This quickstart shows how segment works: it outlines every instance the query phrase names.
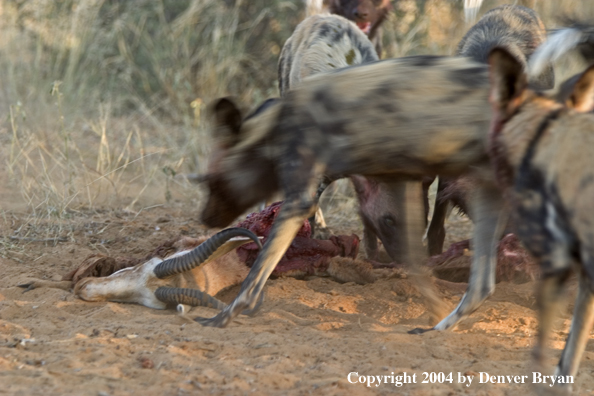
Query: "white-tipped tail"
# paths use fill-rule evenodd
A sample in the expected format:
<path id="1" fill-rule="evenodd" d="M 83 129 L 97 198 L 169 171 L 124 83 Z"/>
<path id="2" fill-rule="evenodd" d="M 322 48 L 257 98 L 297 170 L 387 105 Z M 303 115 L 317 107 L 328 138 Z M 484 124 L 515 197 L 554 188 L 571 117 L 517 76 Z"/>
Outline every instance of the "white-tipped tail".
<path id="1" fill-rule="evenodd" d="M 464 5 L 465 19 L 466 23 L 473 23 L 475 22 L 483 0 L 464 0 Z"/>
<path id="2" fill-rule="evenodd" d="M 531 56 L 528 67 L 528 74 L 531 76 L 536 76 L 540 74 L 548 64 L 558 59 L 569 51 L 577 46 L 584 38 L 584 32 L 575 28 L 566 28 L 557 31 L 548 36 L 547 41 L 537 48 L 537 49 Z"/>

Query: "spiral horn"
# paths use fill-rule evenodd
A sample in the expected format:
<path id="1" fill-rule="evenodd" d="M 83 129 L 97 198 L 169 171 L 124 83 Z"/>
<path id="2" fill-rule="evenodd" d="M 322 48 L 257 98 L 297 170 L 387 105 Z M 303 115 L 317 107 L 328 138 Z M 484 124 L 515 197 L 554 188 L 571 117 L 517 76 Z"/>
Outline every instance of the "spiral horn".
<path id="1" fill-rule="evenodd" d="M 195 306 L 203 306 L 222 310 L 228 305 L 206 293 L 196 289 L 168 287 L 159 287 L 155 292 L 155 297 L 159 300 L 165 303 L 180 304 Z"/>
<path id="2" fill-rule="evenodd" d="M 261 250 L 262 245 L 258 237 L 248 229 L 235 227 L 226 229 L 219 232 L 185 255 L 175 257 L 165 260 L 154 268 L 154 273 L 157 278 L 162 279 L 181 273 L 186 272 L 217 258 L 242 245 L 252 241 L 256 243 Z"/>

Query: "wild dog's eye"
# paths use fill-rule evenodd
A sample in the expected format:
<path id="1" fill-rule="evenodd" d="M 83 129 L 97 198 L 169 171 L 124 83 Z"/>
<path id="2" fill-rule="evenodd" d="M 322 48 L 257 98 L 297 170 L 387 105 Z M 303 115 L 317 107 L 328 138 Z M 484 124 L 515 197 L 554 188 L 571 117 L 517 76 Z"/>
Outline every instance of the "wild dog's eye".
<path id="1" fill-rule="evenodd" d="M 382 219 L 384 224 L 389 227 L 395 227 L 396 225 L 396 223 L 394 219 L 391 215 L 384 215 Z"/>

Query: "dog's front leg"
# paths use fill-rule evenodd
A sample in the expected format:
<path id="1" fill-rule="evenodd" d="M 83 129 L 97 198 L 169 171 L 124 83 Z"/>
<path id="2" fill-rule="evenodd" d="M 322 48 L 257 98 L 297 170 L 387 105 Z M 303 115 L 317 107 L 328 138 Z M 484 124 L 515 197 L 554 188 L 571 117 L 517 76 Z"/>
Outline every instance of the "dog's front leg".
<path id="1" fill-rule="evenodd" d="M 238 295 L 232 303 L 215 316 L 211 318 L 196 318 L 195 320 L 204 326 L 225 327 L 238 315 L 247 308 L 247 313 L 258 306 L 258 299 L 267 280 L 290 245 L 298 231 L 303 225 L 304 220 L 314 213 L 317 208 L 317 204 L 315 192 L 321 172 L 317 172 L 314 176 L 312 171 L 306 173 L 309 177 L 304 176 L 286 179 L 297 183 L 286 182 L 291 187 L 283 186 L 286 198 L 265 244 L 257 259 L 243 283 Z M 285 169 L 286 173 L 293 174 L 289 169 Z"/>
<path id="2" fill-rule="evenodd" d="M 195 320 L 205 326 L 220 327 L 226 327 L 230 321 L 245 309 L 249 310 L 254 308 L 265 283 L 280 260 L 292 242 L 296 234 L 303 225 L 303 221 L 311 211 L 313 204 L 308 208 L 304 210 L 300 202 L 290 201 L 285 201 L 282 208 L 277 217 L 268 239 L 246 278 L 243 283 L 239 294 L 233 302 L 213 318 L 196 318 Z"/>

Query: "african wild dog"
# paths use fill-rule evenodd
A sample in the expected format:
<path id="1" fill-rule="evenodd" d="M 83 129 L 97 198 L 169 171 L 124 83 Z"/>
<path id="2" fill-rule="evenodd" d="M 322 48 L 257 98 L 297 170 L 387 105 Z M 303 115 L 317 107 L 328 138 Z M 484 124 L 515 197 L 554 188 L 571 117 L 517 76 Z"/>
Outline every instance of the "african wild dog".
<path id="1" fill-rule="evenodd" d="M 305 78 L 319 73 L 350 66 L 377 61 L 378 57 L 369 39 L 351 22 L 339 15 L 315 15 L 307 18 L 299 24 L 289 39 L 285 42 L 279 59 L 278 68 L 279 90 L 282 97 Z"/>
<path id="2" fill-rule="evenodd" d="M 467 32 L 458 45 L 456 54 L 460 56 L 467 56 L 478 62 L 486 63 L 490 49 L 497 47 L 506 48 L 517 60 L 522 66 L 526 68 L 531 55 L 546 39 L 546 31 L 543 23 L 534 11 L 526 7 L 509 5 L 503 5 L 489 11 Z M 448 213 L 447 208 L 449 204 L 448 200 L 444 199 L 444 195 L 452 195 L 457 198 L 458 207 L 465 211 L 465 205 L 460 205 L 466 192 L 462 191 L 457 192 L 452 191 L 458 183 L 440 178 L 434 213 L 427 231 L 427 239 L 430 256 L 442 253 L 445 236 L 444 222 Z M 530 79 L 531 86 L 537 89 L 549 89 L 554 87 L 554 72 L 550 62 L 544 62 L 542 69 Z M 466 185 L 469 179 L 465 181 Z"/>
<path id="3" fill-rule="evenodd" d="M 340 15 L 354 22 L 369 38 L 375 47 L 378 56 L 382 57 L 382 43 L 381 45 L 382 35 L 381 26 L 387 17 L 392 8 L 390 0 L 328 0 L 328 8 L 331 13 Z"/>
<path id="4" fill-rule="evenodd" d="M 243 308 L 254 306 L 267 279 L 293 239 L 304 218 L 313 213 L 317 205 L 315 194 L 320 178 L 325 175 L 333 179 L 354 174 L 373 176 L 382 181 L 419 179 L 425 175 L 455 176 L 473 171 L 480 181 L 470 205 L 475 219 L 475 251 L 468 290 L 457 309 L 433 329 L 446 330 L 476 309 L 494 290 L 496 242 L 500 235 L 498 220 L 501 214 L 502 199 L 491 179 L 486 148 L 489 119 L 487 66 L 465 58 L 419 56 L 382 61 L 343 69 L 310 77 L 279 101 L 271 103 L 242 122 L 240 110 L 228 99 L 222 99 L 211 105 L 219 141 L 211 158 L 206 179 L 211 193 L 202 213 L 202 221 L 209 227 L 225 227 L 247 208 L 279 191 L 284 195 L 285 201 L 263 250 L 257 258 L 237 297 L 228 307 L 212 319 L 196 318 L 203 325 L 225 327 Z"/>
<path id="5" fill-rule="evenodd" d="M 495 49 L 490 56 L 492 87 L 490 97 L 493 109 L 493 119 L 489 136 L 489 150 L 497 182 L 503 188 L 505 196 L 511 204 L 518 235 L 526 247 L 541 262 L 542 278 L 537 297 L 540 311 L 540 324 L 535 356 L 542 363 L 544 345 L 551 331 L 556 304 L 561 298 L 563 286 L 574 269 L 579 273 L 579 288 L 570 332 L 555 374 L 563 376 L 575 376 L 594 321 L 594 115 L 590 113 L 594 107 L 594 65 L 587 69 L 575 85 L 571 101 L 559 104 L 554 98 L 529 89 L 523 65 L 503 49 Z"/>

